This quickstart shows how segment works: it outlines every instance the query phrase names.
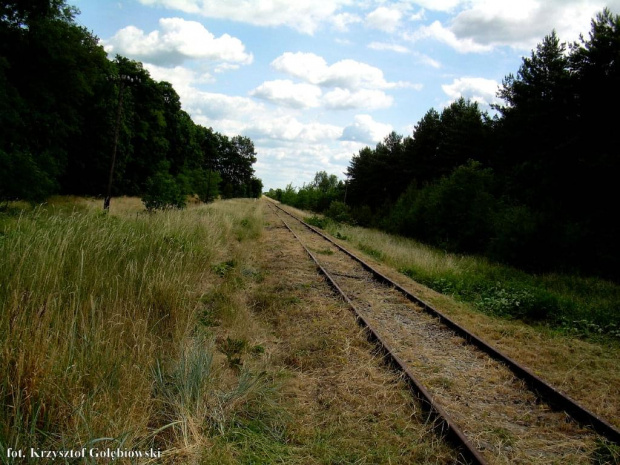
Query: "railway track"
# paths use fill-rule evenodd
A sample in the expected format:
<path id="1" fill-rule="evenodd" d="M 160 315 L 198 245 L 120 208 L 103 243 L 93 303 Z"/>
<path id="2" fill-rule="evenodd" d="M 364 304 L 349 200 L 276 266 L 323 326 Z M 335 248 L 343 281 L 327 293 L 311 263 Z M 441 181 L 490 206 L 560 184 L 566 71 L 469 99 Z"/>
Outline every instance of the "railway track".
<path id="1" fill-rule="evenodd" d="M 270 208 L 298 240 L 330 284 L 338 291 L 351 307 L 359 324 L 366 328 L 369 338 L 375 341 L 390 362 L 401 371 L 414 392 L 435 422 L 441 434 L 453 442 L 467 463 L 492 464 L 534 463 L 538 464 L 607 463 L 600 455 L 601 446 L 607 442 L 620 444 L 620 430 L 577 403 L 513 360 L 504 355 L 380 273 L 367 263 L 315 228 L 307 224 L 270 200 Z"/>

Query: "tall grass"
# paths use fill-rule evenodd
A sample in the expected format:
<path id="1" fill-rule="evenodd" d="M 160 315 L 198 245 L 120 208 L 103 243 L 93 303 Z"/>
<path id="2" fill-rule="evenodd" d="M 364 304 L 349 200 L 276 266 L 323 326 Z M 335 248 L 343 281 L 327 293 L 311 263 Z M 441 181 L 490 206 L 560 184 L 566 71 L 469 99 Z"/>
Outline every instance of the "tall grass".
<path id="1" fill-rule="evenodd" d="M 153 447 L 181 451 L 205 439 L 200 433 L 223 407 L 217 396 L 248 394 L 253 385 L 237 376 L 218 374 L 219 365 L 214 364 L 214 335 L 199 321 L 206 305 L 201 297 L 215 290 L 227 296 L 234 306 L 236 286 L 213 272 L 212 265 L 229 259 L 243 265 L 252 246 L 247 240 L 260 234 L 261 220 L 255 204 L 247 201 L 228 202 L 186 210 L 146 214 L 131 199 L 113 206 L 112 215 L 101 214 L 91 201 L 68 199 L 35 208 L 10 207 L 0 214 L 0 396 L 0 458 L 7 460 L 6 449 L 44 448 L 54 450 L 83 447 L 103 439 L 115 447 L 138 448 Z"/>

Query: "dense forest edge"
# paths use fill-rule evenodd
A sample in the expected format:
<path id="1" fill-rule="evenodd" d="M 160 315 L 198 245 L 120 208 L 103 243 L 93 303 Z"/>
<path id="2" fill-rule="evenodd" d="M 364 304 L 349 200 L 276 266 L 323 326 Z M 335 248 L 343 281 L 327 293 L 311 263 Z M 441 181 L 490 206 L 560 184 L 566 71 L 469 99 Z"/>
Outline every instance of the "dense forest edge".
<path id="1" fill-rule="evenodd" d="M 104 197 L 124 195 L 141 196 L 147 209 L 183 207 L 191 194 L 206 202 L 218 197 L 260 197 L 263 183 L 254 176 L 255 150 L 251 139 L 241 136 L 229 137 L 194 123 L 181 107 L 180 98 L 170 83 L 154 81 L 141 63 L 118 55 L 111 61 L 96 37 L 74 21 L 79 11 L 62 0 L 38 0 L 28 2 L 0 1 L 0 204 L 17 199 L 39 202 L 53 194 L 68 194 Z"/>
<path id="2" fill-rule="evenodd" d="M 286 204 L 327 214 L 333 218 L 363 226 L 370 226 L 420 240 L 449 252 L 477 254 L 533 272 L 556 271 L 597 276 L 617 281 L 620 277 L 620 228 L 614 218 L 617 207 L 620 160 L 616 137 L 618 118 L 608 111 L 620 103 L 620 18 L 606 9 L 592 20 L 589 36 L 574 43 L 563 43 L 553 31 L 523 61 L 516 75 L 508 74 L 497 92 L 504 103 L 493 106 L 494 116 L 482 110 L 477 102 L 461 98 L 440 111 L 431 108 L 416 125 L 412 135 L 404 137 L 393 132 L 374 148 L 365 147 L 352 157 L 345 182 L 325 172 L 317 173 L 313 181 L 299 188 L 272 189 L 268 195 Z"/>
<path id="3" fill-rule="evenodd" d="M 323 213 L 326 218 L 312 217 L 310 221 L 337 236 L 351 240 L 370 256 L 383 260 L 424 285 L 467 302 L 486 313 L 549 325 L 570 333 L 588 336 L 603 334 L 620 336 L 620 313 L 618 305 L 620 271 L 620 229 L 616 220 L 620 159 L 616 141 L 617 119 L 609 110 L 620 104 L 620 17 L 605 9 L 592 20 L 590 34 L 574 43 L 563 43 L 553 31 L 523 61 L 516 75 L 508 74 L 497 92 L 504 104 L 493 105 L 494 115 L 482 110 L 477 102 L 461 98 L 440 110 L 430 109 L 416 125 L 413 134 L 405 137 L 393 132 L 373 148 L 365 147 L 351 159 L 344 181 L 323 171 L 316 173 L 313 180 L 296 189 L 291 183 L 284 189 L 271 189 L 267 195 L 293 207 Z M 355 230 L 354 226 L 370 227 L 409 238 L 436 248 L 429 254 L 446 257 L 455 269 L 436 259 L 434 265 L 407 263 L 378 246 L 385 238 L 359 239 L 367 234 Z"/>

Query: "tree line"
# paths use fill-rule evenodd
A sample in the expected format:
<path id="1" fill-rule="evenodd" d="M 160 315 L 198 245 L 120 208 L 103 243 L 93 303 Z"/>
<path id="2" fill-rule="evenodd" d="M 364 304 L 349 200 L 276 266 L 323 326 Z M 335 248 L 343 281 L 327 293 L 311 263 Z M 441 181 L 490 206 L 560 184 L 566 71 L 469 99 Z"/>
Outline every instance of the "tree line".
<path id="1" fill-rule="evenodd" d="M 254 176 L 255 150 L 251 139 L 241 136 L 229 137 L 194 123 L 181 107 L 180 98 L 170 83 L 154 81 L 141 63 L 118 55 L 111 61 L 95 36 L 74 21 L 79 11 L 62 0 L 0 1 L 0 201 L 19 199 L 39 201 L 54 193 L 106 196 L 112 170 L 111 195 L 141 195 L 147 207 L 183 206 L 188 195 L 196 195 L 205 202 L 217 197 L 260 197 L 263 183 Z"/>
<path id="2" fill-rule="evenodd" d="M 483 254 L 493 259 L 535 271 L 558 270 L 594 274 L 615 279 L 620 278 L 620 229 L 616 220 L 620 158 L 617 140 L 618 120 L 615 110 L 620 104 L 620 17 L 606 9 L 592 20 L 589 36 L 569 44 L 560 41 L 555 32 L 549 35 L 523 60 L 518 72 L 507 76 L 497 92 L 503 103 L 494 107 L 496 114 L 492 117 L 474 102 L 461 98 L 442 110 L 430 109 L 416 125 L 412 135 L 404 137 L 393 132 L 374 148 L 366 147 L 353 156 L 347 171 L 347 181 L 331 190 L 334 200 L 341 202 L 332 212 L 359 224 L 372 226 L 415 238 L 450 251 Z M 271 196 L 300 207 L 306 190 L 318 191 L 312 184 L 297 191 L 289 185 L 286 190 L 272 191 Z M 328 210 L 329 204 L 314 201 L 319 210 Z"/>

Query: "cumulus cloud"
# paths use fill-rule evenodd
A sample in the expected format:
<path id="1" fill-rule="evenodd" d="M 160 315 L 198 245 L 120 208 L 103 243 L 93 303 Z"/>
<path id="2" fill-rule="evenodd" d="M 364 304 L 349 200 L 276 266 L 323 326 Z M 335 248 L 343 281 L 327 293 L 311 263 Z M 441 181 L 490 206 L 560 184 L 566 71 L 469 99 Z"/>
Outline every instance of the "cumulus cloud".
<path id="1" fill-rule="evenodd" d="M 590 20 L 606 6 L 615 9 L 620 8 L 620 0 L 523 0 L 470 0 L 466 2 L 455 2 L 452 9 L 463 8 L 445 24 L 438 21 L 421 27 L 416 31 L 403 35 L 413 41 L 430 38 L 444 43 L 462 53 L 481 53 L 488 52 L 499 46 L 507 46 L 520 50 L 531 50 L 554 29 L 562 40 L 570 42 L 578 39 L 579 33 L 587 33 L 590 28 Z M 417 1 L 415 3 L 431 9 L 425 2 Z"/>
<path id="2" fill-rule="evenodd" d="M 364 88 L 369 89 L 387 89 L 401 87 L 417 87 L 413 84 L 404 82 L 390 82 L 386 81 L 382 70 L 364 63 L 349 59 L 341 60 L 329 66 L 325 59 L 315 54 L 299 52 L 295 53 L 286 52 L 271 63 L 272 67 L 276 70 L 301 79 L 313 84 L 325 87 L 338 87 L 352 90 Z"/>
<path id="3" fill-rule="evenodd" d="M 247 114 L 255 115 L 264 113 L 264 108 L 259 104 L 249 98 L 209 92 L 192 89 L 184 96 L 183 101 L 189 113 L 206 117 L 210 120 L 222 120 L 227 119 L 242 122 Z"/>
<path id="4" fill-rule="evenodd" d="M 297 30 L 302 33 L 313 34 L 325 22 L 331 22 L 343 6 L 351 4 L 351 0 L 297 0 L 293 1 L 285 0 L 180 0 L 139 0 L 143 5 L 158 6 L 178 10 L 188 13 L 198 14 L 212 18 L 232 20 L 260 26 L 286 26 Z"/>
<path id="5" fill-rule="evenodd" d="M 376 143 L 380 141 L 393 130 L 392 126 L 388 124 L 384 124 L 373 120 L 372 116 L 365 114 L 355 115 L 354 122 L 350 125 L 345 127 L 340 138 L 341 141 L 349 141 L 370 144 Z"/>
<path id="6" fill-rule="evenodd" d="M 451 84 L 442 85 L 442 90 L 450 97 L 452 101 L 457 100 L 460 96 L 478 103 L 478 104 L 487 106 L 492 104 L 496 104 L 501 102 L 496 95 L 499 86 L 498 82 L 494 80 L 474 77 L 465 77 L 454 79 Z"/>
<path id="7" fill-rule="evenodd" d="M 479 44 L 472 38 L 459 38 L 451 29 L 444 27 L 439 21 L 435 21 L 430 25 L 421 27 L 416 31 L 409 34 L 405 34 L 405 38 L 415 41 L 431 38 L 444 43 L 462 53 L 476 52 L 478 53 L 491 51 L 493 47 L 487 44 Z"/>
<path id="8" fill-rule="evenodd" d="M 402 12 L 397 9 L 384 7 L 383 6 L 377 8 L 366 16 L 366 25 L 372 28 L 384 31 L 390 33 L 395 31 L 399 27 L 401 19 L 403 15 Z"/>
<path id="9" fill-rule="evenodd" d="M 371 110 L 386 108 L 390 107 L 393 103 L 393 98 L 380 90 L 363 89 L 356 91 L 351 91 L 347 89 L 336 88 L 325 95 L 324 99 L 326 108 L 342 110 L 360 108 Z"/>
<path id="10" fill-rule="evenodd" d="M 319 106 L 319 100 L 322 94 L 321 89 L 314 85 L 302 83 L 294 83 L 289 80 L 276 80 L 265 82 L 249 93 L 252 96 L 267 100 L 275 104 L 287 106 L 293 108 L 309 108 Z"/>
<path id="11" fill-rule="evenodd" d="M 106 50 L 110 53 L 117 53 L 159 65 L 178 65 L 189 59 L 204 59 L 216 62 L 227 62 L 237 64 L 250 64 L 253 60 L 253 56 L 245 51 L 245 47 L 239 39 L 226 34 L 217 38 L 200 23 L 195 21 L 188 21 L 181 18 L 161 18 L 159 22 L 159 30 L 152 31 L 148 34 L 134 26 L 129 26 L 120 30 L 110 39 L 104 42 Z"/>
<path id="12" fill-rule="evenodd" d="M 554 29 L 563 40 L 577 40 L 579 33 L 588 32 L 591 18 L 609 4 L 609 2 L 594 0 L 521 0 L 517 2 L 499 2 L 491 0 L 475 0 L 471 7 L 461 12 L 454 18 L 450 30 L 460 39 L 470 39 L 479 44 L 495 46 L 505 45 L 520 49 L 531 49 Z M 620 7 L 620 2 L 616 1 L 616 5 Z"/>
<path id="13" fill-rule="evenodd" d="M 208 73 L 200 73 L 194 70 L 182 66 L 168 67 L 163 67 L 144 62 L 144 68 L 148 71 L 152 78 L 157 81 L 165 81 L 170 82 L 178 93 L 191 89 L 193 85 L 197 84 L 214 82 L 213 77 Z"/>
<path id="14" fill-rule="evenodd" d="M 306 144 L 336 140 L 342 132 L 342 128 L 333 125 L 315 122 L 305 123 L 301 122 L 291 115 L 284 115 L 268 118 L 255 118 L 244 128 L 243 132 L 258 141 L 272 140 L 281 141 L 286 141 Z"/>

